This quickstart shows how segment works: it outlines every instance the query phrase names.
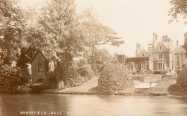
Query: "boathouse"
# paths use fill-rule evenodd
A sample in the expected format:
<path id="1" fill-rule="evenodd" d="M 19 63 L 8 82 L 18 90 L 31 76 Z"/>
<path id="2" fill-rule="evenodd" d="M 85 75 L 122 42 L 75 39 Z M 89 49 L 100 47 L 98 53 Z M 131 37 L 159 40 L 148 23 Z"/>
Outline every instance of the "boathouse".
<path id="1" fill-rule="evenodd" d="M 30 72 L 31 74 L 32 82 L 37 82 L 42 81 L 47 79 L 48 67 L 49 62 L 48 60 L 40 50 L 33 48 L 31 48 L 31 47 L 26 50 L 22 50 L 22 53 L 20 58 L 18 62 L 18 66 L 19 65 L 25 69 L 25 71 L 29 63 L 30 69 L 31 67 L 31 72 Z"/>

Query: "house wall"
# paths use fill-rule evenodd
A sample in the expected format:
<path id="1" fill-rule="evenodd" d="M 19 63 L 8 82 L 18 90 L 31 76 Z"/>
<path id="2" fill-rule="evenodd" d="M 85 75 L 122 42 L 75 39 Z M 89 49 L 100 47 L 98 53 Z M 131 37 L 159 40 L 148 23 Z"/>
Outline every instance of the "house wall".
<path id="1" fill-rule="evenodd" d="M 182 70 L 183 65 L 185 64 L 184 59 L 185 61 L 185 53 L 175 53 L 173 57 L 174 57 L 173 63 L 173 67 L 175 71 L 180 70 Z"/>
<path id="2" fill-rule="evenodd" d="M 129 73 L 144 73 L 148 71 L 149 71 L 149 61 L 144 61 L 140 62 L 127 62 L 126 67 L 127 65 L 127 69 Z"/>
<path id="3" fill-rule="evenodd" d="M 37 54 L 37 55 L 34 59 L 32 63 L 32 78 L 33 82 L 35 82 L 40 79 L 46 79 L 47 77 L 47 62 L 43 55 L 41 53 Z"/>
<path id="4" fill-rule="evenodd" d="M 153 67 L 153 71 L 167 71 L 169 69 L 170 65 L 169 60 L 170 62 L 169 56 L 169 52 L 157 52 L 153 54 L 153 59 L 152 57 L 153 61 L 152 60 L 153 64 L 152 63 Z"/>

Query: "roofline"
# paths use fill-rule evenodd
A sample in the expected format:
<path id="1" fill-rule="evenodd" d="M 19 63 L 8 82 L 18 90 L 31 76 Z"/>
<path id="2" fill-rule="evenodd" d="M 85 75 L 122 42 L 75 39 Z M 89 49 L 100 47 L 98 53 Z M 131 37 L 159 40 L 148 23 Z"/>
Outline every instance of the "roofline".
<path id="1" fill-rule="evenodd" d="M 47 62 L 49 61 L 44 55 L 41 51 L 41 50 L 36 49 L 37 52 L 34 56 L 31 60 L 30 60 L 32 64 L 33 60 L 34 58 L 35 60 L 35 58 L 39 53 L 44 57 Z M 25 55 L 26 57 L 26 54 L 30 51 L 28 50 L 34 49 L 30 47 L 26 50 Z"/>

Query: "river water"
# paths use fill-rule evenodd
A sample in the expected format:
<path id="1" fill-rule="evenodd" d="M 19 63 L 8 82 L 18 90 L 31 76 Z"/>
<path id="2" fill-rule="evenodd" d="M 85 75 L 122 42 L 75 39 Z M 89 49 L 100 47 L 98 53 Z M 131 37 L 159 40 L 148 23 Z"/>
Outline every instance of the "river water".
<path id="1" fill-rule="evenodd" d="M 37 95 L 0 95 L 0 116 L 41 116 L 97 116 L 187 116 L 187 99 L 178 98 L 162 96 L 162 97 L 135 96 L 116 96 L 82 95 L 63 95 L 51 94 L 53 95 L 44 94 L 40 95 L 36 94 Z"/>

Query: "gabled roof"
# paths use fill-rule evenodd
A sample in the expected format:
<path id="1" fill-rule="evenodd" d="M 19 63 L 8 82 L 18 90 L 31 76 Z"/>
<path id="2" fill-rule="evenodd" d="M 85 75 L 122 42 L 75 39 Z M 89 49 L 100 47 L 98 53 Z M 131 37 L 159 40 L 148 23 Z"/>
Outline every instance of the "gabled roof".
<path id="1" fill-rule="evenodd" d="M 39 50 L 38 50 L 34 48 L 29 48 L 24 55 L 28 60 L 32 62 L 33 60 L 36 56 L 36 55 L 40 53 Z"/>
<path id="2" fill-rule="evenodd" d="M 32 63 L 37 55 L 40 54 L 41 54 L 46 61 L 49 61 L 47 59 L 41 51 L 35 48 L 31 47 L 29 47 L 29 48 L 23 51 L 22 52 L 22 53 L 18 61 L 18 64 L 22 65 L 28 62 Z"/>

